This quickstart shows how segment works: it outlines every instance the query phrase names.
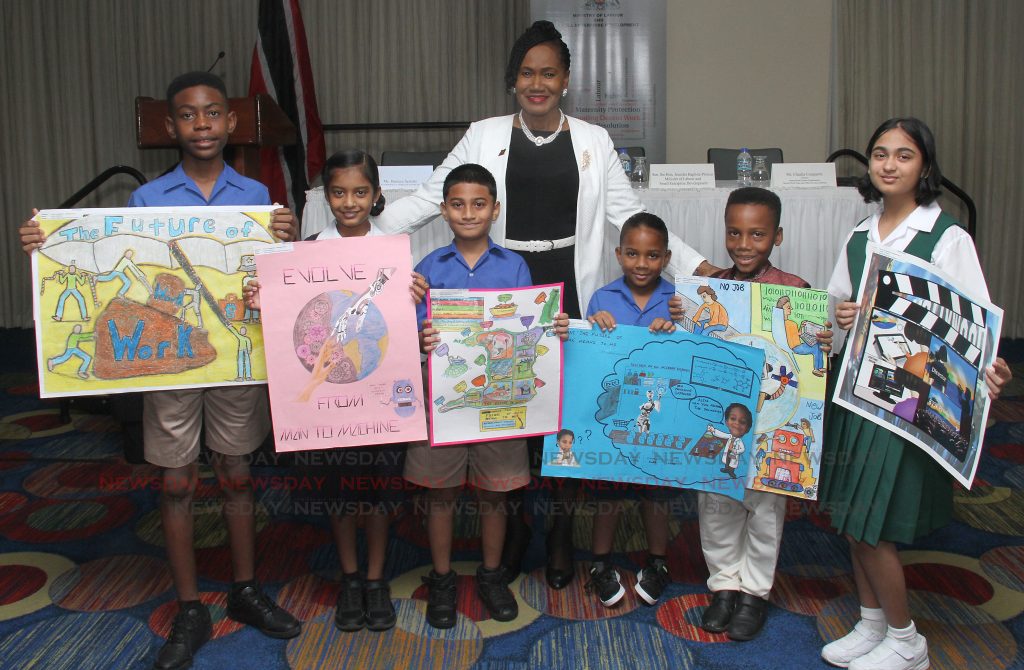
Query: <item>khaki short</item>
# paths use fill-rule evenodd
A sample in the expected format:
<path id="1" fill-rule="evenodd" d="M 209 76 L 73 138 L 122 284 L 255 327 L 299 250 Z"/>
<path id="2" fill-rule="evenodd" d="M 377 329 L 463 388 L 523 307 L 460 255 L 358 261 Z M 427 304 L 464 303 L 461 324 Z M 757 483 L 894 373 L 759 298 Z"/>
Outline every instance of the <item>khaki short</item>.
<path id="1" fill-rule="evenodd" d="M 212 451 L 225 455 L 246 455 L 256 450 L 265 438 L 270 427 L 266 387 L 262 385 L 241 386 L 147 392 L 144 396 L 144 452 L 146 460 L 155 465 L 168 468 L 180 467 L 193 463 L 198 458 L 205 417 L 205 442 Z"/>
<path id="2" fill-rule="evenodd" d="M 467 482 L 477 488 L 497 492 L 510 491 L 527 485 L 530 480 L 526 442 L 522 439 L 516 439 L 456 445 L 432 447 L 426 442 L 411 443 L 407 449 L 404 476 L 408 481 L 427 488 L 447 488 L 461 486 Z"/>

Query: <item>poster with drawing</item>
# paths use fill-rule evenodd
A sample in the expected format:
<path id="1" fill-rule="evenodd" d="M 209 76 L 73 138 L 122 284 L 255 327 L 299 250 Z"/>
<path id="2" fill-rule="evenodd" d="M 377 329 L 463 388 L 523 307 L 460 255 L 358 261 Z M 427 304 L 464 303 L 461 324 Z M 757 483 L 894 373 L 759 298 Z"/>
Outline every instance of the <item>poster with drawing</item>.
<path id="1" fill-rule="evenodd" d="M 742 499 L 751 454 L 764 352 L 755 348 L 680 331 L 670 334 L 651 334 L 647 328 L 621 325 L 608 332 L 586 326 L 572 329 L 564 348 L 565 366 L 562 425 L 559 433 L 545 437 L 542 475 L 698 489 Z"/>
<path id="2" fill-rule="evenodd" d="M 436 289 L 429 292 L 429 317 L 441 340 L 428 358 L 431 402 L 431 442 L 434 446 L 468 442 L 520 438 L 557 431 L 559 425 L 562 360 L 561 342 L 553 332 L 553 317 L 561 311 L 562 284 L 554 284 L 513 289 Z"/>
<path id="3" fill-rule="evenodd" d="M 259 314 L 243 308 L 241 288 L 255 277 L 254 253 L 276 242 L 269 230 L 271 206 L 255 207 L 195 207 L 43 210 L 35 217 L 48 239 L 32 256 L 34 311 L 41 397 L 53 397 L 263 383 L 266 379 Z"/>
<path id="4" fill-rule="evenodd" d="M 809 500 L 817 499 L 821 460 L 824 406 L 826 393 L 825 356 L 815 334 L 824 330 L 828 311 L 828 295 L 826 291 L 785 286 L 686 276 L 676 277 L 676 291 L 682 300 L 685 316 L 678 325 L 687 331 L 756 347 L 765 351 L 765 363 L 760 378 L 757 421 L 753 433 L 753 461 L 747 483 L 747 488 L 778 493 Z"/>
<path id="5" fill-rule="evenodd" d="M 930 455 L 964 486 L 970 488 L 978 464 L 990 404 L 983 371 L 995 360 L 1003 313 L 999 307 L 969 296 L 972 292 L 954 282 L 937 267 L 915 257 L 868 244 L 868 259 L 859 294 L 864 296 L 848 338 L 845 354 L 838 371 L 835 402 L 907 439 Z"/>
<path id="6" fill-rule="evenodd" d="M 412 273 L 410 240 L 407 235 L 362 237 L 282 244 L 260 251 L 255 258 L 260 280 L 260 306 L 263 314 L 274 439 L 278 452 L 357 446 L 425 440 L 426 434 L 415 304 L 409 289 Z"/>

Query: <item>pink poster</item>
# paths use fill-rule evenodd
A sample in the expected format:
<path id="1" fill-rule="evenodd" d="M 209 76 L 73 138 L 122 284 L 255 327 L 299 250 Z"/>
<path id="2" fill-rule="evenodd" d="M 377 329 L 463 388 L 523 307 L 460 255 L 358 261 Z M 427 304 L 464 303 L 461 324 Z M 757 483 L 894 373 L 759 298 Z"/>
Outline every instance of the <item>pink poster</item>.
<path id="1" fill-rule="evenodd" d="M 409 290 L 412 270 L 409 236 L 403 235 L 365 237 L 284 244 L 268 248 L 256 257 L 275 445 L 278 452 L 394 443 L 427 439 L 414 302 Z"/>

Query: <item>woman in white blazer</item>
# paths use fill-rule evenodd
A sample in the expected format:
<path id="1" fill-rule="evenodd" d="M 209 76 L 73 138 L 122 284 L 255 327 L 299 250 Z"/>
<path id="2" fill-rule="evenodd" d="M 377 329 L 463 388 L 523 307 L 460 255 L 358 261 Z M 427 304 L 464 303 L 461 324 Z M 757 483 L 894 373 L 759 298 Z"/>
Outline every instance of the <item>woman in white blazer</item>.
<path id="1" fill-rule="evenodd" d="M 490 230 L 493 241 L 524 256 L 535 284 L 564 283 L 563 310 L 579 319 L 592 294 L 603 284 L 602 264 L 611 262 L 612 250 L 605 245 L 606 224 L 620 229 L 627 218 L 643 209 L 622 168 L 610 137 L 603 128 L 564 115 L 559 106 L 568 89 L 570 53 L 560 34 L 549 21 L 537 21 L 518 38 L 510 54 L 504 80 L 520 106 L 519 114 L 486 119 L 474 123 L 428 180 L 411 195 L 389 204 L 375 223 L 389 234 L 411 233 L 438 216 L 444 179 L 453 168 L 466 163 L 478 163 L 492 172 L 497 183 L 500 214 Z M 575 480 L 560 479 L 554 490 L 553 525 L 547 539 L 547 581 L 554 589 L 563 588 L 573 579 L 572 503 L 576 496 Z M 510 515 L 502 561 L 511 578 L 519 572 L 531 531 L 520 516 Z M 714 272 L 706 259 L 672 234 L 670 275 Z M 542 440 L 530 440 L 534 458 L 539 463 Z M 510 509 L 517 509 L 516 499 L 508 498 Z"/>

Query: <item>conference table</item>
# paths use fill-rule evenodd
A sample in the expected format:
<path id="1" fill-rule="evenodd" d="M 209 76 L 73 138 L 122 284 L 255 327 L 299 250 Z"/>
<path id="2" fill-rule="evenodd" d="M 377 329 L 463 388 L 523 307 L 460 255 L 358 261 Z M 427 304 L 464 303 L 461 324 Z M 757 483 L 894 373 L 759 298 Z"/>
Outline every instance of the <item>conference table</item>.
<path id="1" fill-rule="evenodd" d="M 819 289 L 826 287 L 837 257 L 850 230 L 861 220 L 876 211 L 877 205 L 865 203 L 854 187 L 837 187 L 816 189 L 774 189 L 782 201 L 783 244 L 772 252 L 771 260 L 776 266 L 802 277 Z M 716 189 L 677 191 L 647 189 L 636 191 L 646 210 L 659 215 L 673 232 L 719 267 L 732 266 L 725 248 L 724 212 L 728 195 L 735 187 L 734 182 L 718 182 Z M 323 229 L 333 219 L 321 186 L 308 191 L 301 232 L 303 239 Z M 451 242 L 451 232 L 439 216 L 411 236 L 413 254 L 416 262 L 434 249 Z M 621 275 L 613 254 L 610 252 L 607 258 L 590 261 L 602 263 L 605 283 Z M 613 226 L 605 226 L 606 246 L 610 251 L 618 245 L 618 232 Z M 392 203 L 412 191 L 384 191 L 387 202 Z"/>

